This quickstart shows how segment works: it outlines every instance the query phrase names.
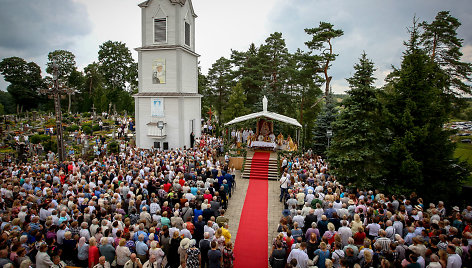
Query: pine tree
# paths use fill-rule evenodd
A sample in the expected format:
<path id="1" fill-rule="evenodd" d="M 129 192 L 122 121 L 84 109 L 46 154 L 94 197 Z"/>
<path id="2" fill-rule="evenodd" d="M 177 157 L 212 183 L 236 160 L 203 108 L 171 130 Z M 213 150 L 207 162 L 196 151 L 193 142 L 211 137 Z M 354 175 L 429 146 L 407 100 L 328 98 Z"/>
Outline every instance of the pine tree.
<path id="1" fill-rule="evenodd" d="M 470 84 L 472 71 L 472 64 L 470 63 L 461 61 L 463 54 L 460 49 L 463 47 L 463 39 L 457 37 L 457 31 L 461 24 L 458 19 L 450 15 L 450 11 L 442 11 L 438 13 L 433 22 L 429 23 L 423 21 L 420 25 L 424 31 L 421 36 L 421 39 L 427 52 L 431 59 L 439 65 L 448 75 L 448 86 L 445 93 L 454 95 L 460 93 L 471 93 L 472 87 Z"/>
<path id="2" fill-rule="evenodd" d="M 321 112 L 319 113 L 315 123 L 315 126 L 313 130 L 313 149 L 314 153 L 325 156 L 328 146 L 328 142 L 327 131 L 332 129 L 331 123 L 335 121 L 337 114 L 337 109 L 331 92 L 326 98 L 326 102 Z"/>
<path id="3" fill-rule="evenodd" d="M 375 78 L 372 76 L 375 70 L 373 62 L 368 59 L 366 54 L 363 53 L 358 63 L 354 66 L 355 72 L 353 76 L 347 79 L 351 89 L 347 92 L 348 98 L 344 99 L 342 103 L 344 107 L 332 125 L 334 134 L 328 154 L 330 163 L 337 177 L 346 183 L 352 183 L 357 186 L 364 187 L 368 187 L 383 188 L 383 178 L 385 174 L 383 160 L 385 153 L 386 144 L 385 133 L 382 129 L 382 107 L 376 95 L 378 90 L 374 87 Z"/>
<path id="4" fill-rule="evenodd" d="M 208 73 L 207 79 L 208 81 L 208 97 L 210 97 L 211 105 L 215 108 L 218 121 L 218 126 L 220 126 L 222 122 L 222 115 L 224 108 L 227 103 L 233 84 L 233 74 L 231 68 L 231 60 L 221 57 L 214 63 Z"/>
<path id="5" fill-rule="evenodd" d="M 246 95 L 244 94 L 244 90 L 241 83 L 237 83 L 235 87 L 234 86 L 230 96 L 227 104 L 224 111 L 223 112 L 223 118 L 224 122 L 228 122 L 236 117 L 237 117 L 248 114 L 250 111 L 245 105 L 246 99 Z"/>
<path id="6" fill-rule="evenodd" d="M 241 51 L 232 50 L 231 59 L 235 69 L 233 72 L 235 79 L 239 80 L 247 98 L 246 107 L 250 108 L 252 112 L 257 112 L 261 110 L 257 107 L 262 97 L 262 88 L 264 84 L 264 74 L 261 66 L 261 62 L 259 58 L 259 51 L 257 47 L 252 43 L 247 51 L 239 52 Z"/>
<path id="7" fill-rule="evenodd" d="M 282 37 L 282 33 L 275 32 L 266 39 L 264 44 L 260 46 L 259 51 L 260 68 L 262 68 L 264 75 L 264 82 L 263 91 L 268 99 L 269 106 L 269 110 L 282 114 L 287 114 L 287 109 L 291 106 L 287 104 L 288 97 L 285 90 L 287 80 L 288 62 L 290 55 L 286 46 L 285 41 Z"/>
<path id="8" fill-rule="evenodd" d="M 330 84 L 332 76 L 328 75 L 328 71 L 332 63 L 336 58 L 337 54 L 334 53 L 333 44 L 333 39 L 341 36 L 345 33 L 339 29 L 333 29 L 334 25 L 326 22 L 320 22 L 319 27 L 308 29 L 304 29 L 306 33 L 312 36 L 312 40 L 304 43 L 312 50 L 316 50 L 321 51 L 319 55 L 322 61 L 322 65 L 319 71 L 324 74 L 325 82 L 325 96 L 329 95 L 330 89 Z"/>
<path id="9" fill-rule="evenodd" d="M 443 124 L 447 122 L 449 113 L 448 106 L 448 99 L 443 97 L 444 88 L 447 87 L 447 75 L 426 53 L 420 46 L 420 37 L 416 21 L 410 31 L 411 35 L 410 39 L 407 43 L 401 66 L 389 79 L 391 90 L 388 95 L 386 106 L 389 112 L 388 123 L 392 136 L 392 142 L 389 148 L 389 155 L 386 159 L 389 173 L 386 187 L 389 192 L 408 192 L 417 191 L 419 195 L 431 200 L 450 197 L 457 194 L 466 173 L 457 168 L 457 161 L 453 159 L 454 146 L 449 139 L 449 132 L 443 129 Z"/>

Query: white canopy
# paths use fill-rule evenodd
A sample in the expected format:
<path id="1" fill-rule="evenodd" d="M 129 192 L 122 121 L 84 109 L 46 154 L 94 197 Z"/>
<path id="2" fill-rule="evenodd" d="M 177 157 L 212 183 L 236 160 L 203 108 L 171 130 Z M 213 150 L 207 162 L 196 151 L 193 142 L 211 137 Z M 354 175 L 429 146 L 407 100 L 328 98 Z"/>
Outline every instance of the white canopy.
<path id="1" fill-rule="evenodd" d="M 264 95 L 263 102 L 263 111 L 242 116 L 236 118 L 227 123 L 225 123 L 225 126 L 231 125 L 237 123 L 248 120 L 256 118 L 264 117 L 268 118 L 296 126 L 301 128 L 302 127 L 300 123 L 295 119 L 279 114 L 272 112 L 267 111 L 267 99 Z"/>

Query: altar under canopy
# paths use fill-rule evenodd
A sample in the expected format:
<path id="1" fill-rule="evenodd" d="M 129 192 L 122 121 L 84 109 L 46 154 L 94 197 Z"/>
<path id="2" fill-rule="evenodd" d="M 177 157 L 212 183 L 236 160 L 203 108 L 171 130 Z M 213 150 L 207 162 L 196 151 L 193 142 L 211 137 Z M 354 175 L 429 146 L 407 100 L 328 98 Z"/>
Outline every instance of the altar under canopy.
<path id="1" fill-rule="evenodd" d="M 291 150 L 289 151 L 297 150 L 297 145 L 299 140 L 301 124 L 296 119 L 283 115 L 268 111 L 267 106 L 268 102 L 266 97 L 264 96 L 263 101 L 263 111 L 242 116 L 235 118 L 229 122 L 225 123 L 226 127 L 249 120 L 258 119 L 256 127 L 256 132 L 251 134 L 247 141 L 248 147 L 253 148 L 273 150 Z M 274 133 L 274 128 L 273 121 L 278 121 L 297 127 L 295 142 L 289 135 L 286 140 L 285 140 L 282 134 L 276 137 Z"/>

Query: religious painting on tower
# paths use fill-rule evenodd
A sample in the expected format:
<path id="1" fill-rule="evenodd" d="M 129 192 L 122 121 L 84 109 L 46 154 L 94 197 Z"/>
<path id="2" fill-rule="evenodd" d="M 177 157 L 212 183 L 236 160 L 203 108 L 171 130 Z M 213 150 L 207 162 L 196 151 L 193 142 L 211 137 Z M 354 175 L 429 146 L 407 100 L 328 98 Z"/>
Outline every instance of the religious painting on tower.
<path id="1" fill-rule="evenodd" d="M 155 84 L 165 84 L 166 82 L 166 63 L 165 59 L 160 59 L 160 58 L 153 61 L 152 70 L 153 74 L 152 77 L 152 83 Z"/>
<path id="2" fill-rule="evenodd" d="M 163 117 L 165 116 L 164 111 L 164 98 L 152 98 L 151 105 L 151 116 L 154 117 Z"/>

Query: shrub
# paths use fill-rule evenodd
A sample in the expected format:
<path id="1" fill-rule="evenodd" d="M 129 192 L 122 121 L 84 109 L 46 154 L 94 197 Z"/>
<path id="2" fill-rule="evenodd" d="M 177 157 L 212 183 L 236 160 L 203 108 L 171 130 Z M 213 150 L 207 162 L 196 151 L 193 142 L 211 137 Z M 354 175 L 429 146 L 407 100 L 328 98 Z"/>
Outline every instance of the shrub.
<path id="1" fill-rule="evenodd" d="M 119 145 L 117 141 L 114 140 L 112 141 L 108 144 L 109 151 L 112 153 L 118 153 L 119 151 Z"/>
<path id="2" fill-rule="evenodd" d="M 67 131 L 72 132 L 77 131 L 81 128 L 77 125 L 71 125 L 67 127 Z"/>
<path id="3" fill-rule="evenodd" d="M 99 131 L 100 130 L 100 126 L 97 124 L 95 125 L 93 125 L 92 128 L 93 131 Z"/>
<path id="4" fill-rule="evenodd" d="M 83 114 L 82 112 L 82 117 L 86 118 L 90 118 L 91 114 L 90 112 L 84 112 Z"/>
<path id="5" fill-rule="evenodd" d="M 30 142 L 34 144 L 37 144 L 41 142 L 41 138 L 40 136 L 42 135 L 37 134 L 36 135 L 32 135 L 29 139 Z"/>
<path id="6" fill-rule="evenodd" d="M 57 140 L 55 139 L 49 139 L 43 143 L 44 151 L 46 152 L 51 151 L 56 152 L 57 150 Z"/>
<path id="7" fill-rule="evenodd" d="M 49 139 L 50 141 L 50 137 L 49 135 L 41 134 L 35 134 L 30 137 L 29 140 L 31 143 L 36 144 L 48 141 Z"/>
<path id="8" fill-rule="evenodd" d="M 83 132 L 89 135 L 91 135 L 93 132 L 92 128 L 88 125 L 86 125 L 82 127 Z"/>

